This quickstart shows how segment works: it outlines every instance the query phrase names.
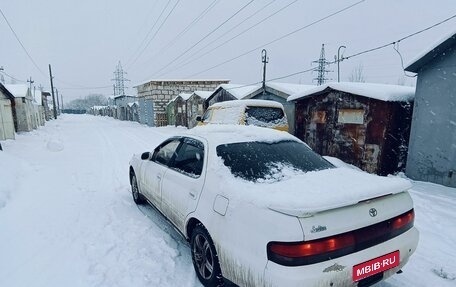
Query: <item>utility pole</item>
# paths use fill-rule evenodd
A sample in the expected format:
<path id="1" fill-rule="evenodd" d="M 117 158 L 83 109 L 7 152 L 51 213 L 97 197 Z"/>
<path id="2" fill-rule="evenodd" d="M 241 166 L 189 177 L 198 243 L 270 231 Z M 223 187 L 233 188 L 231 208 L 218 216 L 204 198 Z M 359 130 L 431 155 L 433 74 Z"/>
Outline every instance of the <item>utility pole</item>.
<path id="1" fill-rule="evenodd" d="M 51 65 L 49 63 L 49 69 L 50 79 L 51 89 L 53 104 L 53 110 L 54 118 L 57 119 L 57 113 L 55 97 L 54 93 L 53 78 L 51 69 Z"/>
<path id="2" fill-rule="evenodd" d="M 268 64 L 269 58 L 267 57 L 267 53 L 266 49 L 264 49 L 262 50 L 262 54 L 263 72 L 263 77 L 262 86 L 263 94 L 264 96 L 266 92 L 265 91 L 266 67 L 267 62 Z"/>
<path id="3" fill-rule="evenodd" d="M 331 72 L 326 69 L 327 66 L 329 66 L 330 62 L 327 61 L 325 57 L 325 53 L 324 44 L 322 44 L 322 47 L 319 60 L 312 62 L 319 64 L 317 65 L 319 66 L 312 71 L 316 71 L 318 73 L 317 78 L 313 79 L 316 80 L 317 80 L 317 84 L 320 85 L 324 84 L 326 80 L 329 80 L 325 77 L 328 72 Z"/>
<path id="4" fill-rule="evenodd" d="M 340 60 L 341 62 L 340 55 L 340 49 L 342 48 L 346 49 L 346 46 L 342 46 L 344 45 L 341 46 L 338 48 L 337 61 L 338 82 L 340 82 Z M 342 59 L 343 61 L 343 58 Z"/>
<path id="5" fill-rule="evenodd" d="M 61 102 L 61 110 L 64 110 L 64 107 L 63 96 L 64 95 L 60 94 Z"/>
<path id="6" fill-rule="evenodd" d="M 2 72 L 0 79 L 0 82 L 3 84 L 5 84 L 5 80 Z M 4 70 L 3 66 L 0 66 L 0 71 L 4 71 Z"/>
<path id="7" fill-rule="evenodd" d="M 30 91 L 32 94 L 32 85 L 34 82 L 32 79 L 31 75 L 29 79 L 27 79 L 28 84 L 29 82 L 30 87 Z M 35 94 L 32 95 L 35 96 Z"/>
<path id="8" fill-rule="evenodd" d="M 57 111 L 60 116 L 60 111 L 59 96 L 58 89 L 56 89 L 56 93 L 57 105 Z"/>

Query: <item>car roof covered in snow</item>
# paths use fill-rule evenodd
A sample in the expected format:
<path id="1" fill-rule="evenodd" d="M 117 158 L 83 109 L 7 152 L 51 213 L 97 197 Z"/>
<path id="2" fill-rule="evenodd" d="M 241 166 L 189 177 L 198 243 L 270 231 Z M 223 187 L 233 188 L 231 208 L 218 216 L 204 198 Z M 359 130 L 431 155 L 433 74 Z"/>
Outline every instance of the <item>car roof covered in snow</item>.
<path id="1" fill-rule="evenodd" d="M 220 102 L 216 103 L 210 106 L 215 108 L 222 107 L 243 107 L 252 106 L 265 107 L 282 108 L 283 110 L 283 106 L 281 103 L 274 101 L 267 100 L 253 99 L 248 99 L 244 100 L 236 100 Z"/>
<path id="2" fill-rule="evenodd" d="M 187 135 L 201 137 L 207 140 L 210 145 L 216 145 L 243 142 L 251 142 L 258 141 L 271 143 L 286 140 L 300 141 L 300 140 L 287 132 L 274 130 L 274 129 L 253 126 L 237 125 L 214 124 L 212 125 L 198 126 L 188 131 Z"/>

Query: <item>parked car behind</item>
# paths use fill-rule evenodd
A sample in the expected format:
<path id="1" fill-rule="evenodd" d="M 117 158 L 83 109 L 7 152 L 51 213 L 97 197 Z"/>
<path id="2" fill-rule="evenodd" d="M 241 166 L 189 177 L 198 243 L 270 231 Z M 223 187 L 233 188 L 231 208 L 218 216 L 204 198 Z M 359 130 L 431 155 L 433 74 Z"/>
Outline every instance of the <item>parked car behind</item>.
<path id="1" fill-rule="evenodd" d="M 288 131 L 288 121 L 282 104 L 274 101 L 264 100 L 234 100 L 212 104 L 206 111 L 202 117 L 197 117 L 197 121 L 199 121 L 199 125 L 212 124 L 230 124 L 249 125 L 272 128 L 283 131 Z"/>
<path id="2" fill-rule="evenodd" d="M 412 185 L 406 179 L 382 177 L 348 168 L 337 168 L 309 148 L 305 143 L 285 132 L 255 127 L 209 125 L 189 130 L 188 134 L 171 137 L 149 152 L 133 156 L 128 168 L 133 198 L 137 204 L 148 202 L 158 209 L 190 243 L 192 260 L 197 275 L 203 286 L 217 286 L 225 280 L 244 286 L 368 286 L 385 279 L 401 270 L 417 247 L 419 234 L 414 225 L 414 212 L 412 199 L 407 191 Z"/>

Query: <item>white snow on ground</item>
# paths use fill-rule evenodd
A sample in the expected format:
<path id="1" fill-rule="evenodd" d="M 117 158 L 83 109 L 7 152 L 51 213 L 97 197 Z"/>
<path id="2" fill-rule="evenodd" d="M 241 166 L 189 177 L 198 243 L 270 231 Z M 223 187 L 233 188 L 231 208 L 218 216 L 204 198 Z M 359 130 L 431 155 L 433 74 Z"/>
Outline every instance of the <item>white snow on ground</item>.
<path id="1" fill-rule="evenodd" d="M 168 135 L 180 132 L 179 128 L 151 128 L 134 123 L 115 120 L 110 118 L 85 115 L 64 115 L 33 132 L 18 134 L 16 140 L 2 141 L 4 152 L 0 151 L 0 286 L 200 286 L 192 266 L 189 248 L 172 227 L 152 208 L 144 207 L 138 209 L 131 199 L 128 177 L 128 163 L 132 154 L 150 150 Z M 412 193 L 416 209 L 416 225 L 421 232 L 418 250 L 412 257 L 403 274 L 397 275 L 378 285 L 383 287 L 408 286 L 456 286 L 456 189 L 422 182 L 414 182 Z"/>

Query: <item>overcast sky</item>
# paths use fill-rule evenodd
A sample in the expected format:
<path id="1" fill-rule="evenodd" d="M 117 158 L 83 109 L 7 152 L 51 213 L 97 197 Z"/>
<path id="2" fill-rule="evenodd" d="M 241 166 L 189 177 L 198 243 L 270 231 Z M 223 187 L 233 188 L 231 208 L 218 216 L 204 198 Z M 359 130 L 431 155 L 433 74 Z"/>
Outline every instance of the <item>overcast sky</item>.
<path id="1" fill-rule="evenodd" d="M 357 0 L 254 0 L 131 0 L 127 1 L 109 0 L 80 0 L 76 1 L 44 0 L 39 1 L 21 0 L 5 1 L 0 4 L 0 8 L 38 68 L 26 54 L 3 18 L 0 14 L 0 65 L 9 76 L 4 74 L 6 82 L 10 83 L 10 76 L 16 77 L 18 83 L 32 77 L 36 84 L 50 89 L 48 64 L 52 65 L 55 85 L 66 101 L 93 93 L 112 94 L 113 73 L 119 60 L 127 73 L 127 93 L 135 95 L 136 91 L 133 86 L 150 79 L 178 79 L 187 78 L 230 79 L 232 83 L 247 84 L 262 81 L 261 49 L 265 48 L 268 54 L 267 79 L 276 78 L 315 67 L 312 61 L 319 60 L 321 45 L 325 43 L 326 59 L 333 62 L 339 46 L 344 45 L 340 50 L 345 57 L 394 41 L 439 22 L 456 14 L 456 0 L 366 0 L 313 25 L 308 25 L 361 1 Z M 362 66 L 365 82 L 414 85 L 415 80 L 404 76 L 399 54 L 390 46 L 383 49 L 346 60 L 340 63 L 341 81 L 347 81 L 356 67 Z M 443 37 L 456 30 L 456 18 L 441 25 L 399 43 L 399 50 L 405 65 L 427 48 Z M 307 72 L 279 81 L 292 83 L 315 84 L 316 73 Z M 332 64 L 327 78 L 337 81 L 337 65 Z M 306 25 L 307 27 L 280 40 L 274 41 Z M 268 19 L 239 36 L 232 38 L 263 20 Z M 200 20 L 189 26 L 195 19 Z M 203 17 L 197 19 L 205 11 Z"/>

